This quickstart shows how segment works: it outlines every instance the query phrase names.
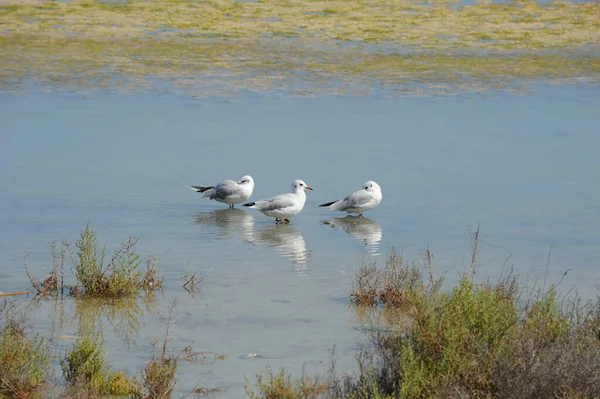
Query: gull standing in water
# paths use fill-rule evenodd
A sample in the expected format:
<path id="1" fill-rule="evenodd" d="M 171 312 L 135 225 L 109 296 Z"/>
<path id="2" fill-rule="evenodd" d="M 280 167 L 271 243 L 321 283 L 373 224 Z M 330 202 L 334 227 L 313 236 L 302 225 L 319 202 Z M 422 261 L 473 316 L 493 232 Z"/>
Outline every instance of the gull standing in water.
<path id="1" fill-rule="evenodd" d="M 254 181 L 252 177 L 248 175 L 242 177 L 239 181 L 225 180 L 215 186 L 190 186 L 191 189 L 202 194 L 202 197 L 228 204 L 229 208 L 233 209 L 235 204 L 244 202 L 248 200 L 252 194 L 254 187 Z"/>
<path id="2" fill-rule="evenodd" d="M 362 189 L 351 194 L 340 200 L 330 202 L 319 205 L 321 207 L 329 207 L 330 210 L 351 213 L 356 213 L 360 216 L 364 216 L 361 214 L 378 206 L 382 199 L 382 194 L 380 186 L 375 181 L 368 181 L 363 185 Z"/>
<path id="3" fill-rule="evenodd" d="M 301 180 L 295 180 L 292 185 L 293 193 L 281 194 L 271 198 L 243 204 L 243 206 L 258 210 L 265 215 L 271 217 L 275 218 L 276 223 L 290 223 L 289 218 L 294 216 L 301 212 L 306 202 L 306 197 L 305 190 L 314 190 L 303 181 Z"/>

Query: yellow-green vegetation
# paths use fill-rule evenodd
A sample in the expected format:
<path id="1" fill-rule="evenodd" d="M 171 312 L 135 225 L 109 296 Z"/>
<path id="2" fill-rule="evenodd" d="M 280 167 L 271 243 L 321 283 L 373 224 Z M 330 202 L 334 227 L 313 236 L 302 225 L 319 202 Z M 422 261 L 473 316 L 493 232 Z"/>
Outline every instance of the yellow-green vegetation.
<path id="1" fill-rule="evenodd" d="M 172 0 L 155 2 L 137 0 L 123 1 L 74 0 L 66 2 L 53 1 L 41 2 L 30 0 L 7 0 L 0 7 L 4 35 L 24 35 L 54 37 L 85 36 L 101 39 L 155 37 L 159 39 L 184 37 L 225 38 L 243 38 L 256 39 L 275 36 L 323 40 L 386 42 L 428 48 L 457 46 L 461 47 L 508 48 L 554 47 L 597 43 L 600 30 L 600 6 L 595 3 L 574 3 L 566 1 L 557 1 L 542 5 L 532 1 L 513 1 L 501 4 L 485 1 L 470 5 L 461 5 L 456 1 L 440 0 L 424 2 L 406 0 L 392 1 L 376 0 L 372 1 L 350 0 L 326 1 L 316 0 L 258 1 L 237 1 L 223 0 L 201 1 Z"/>
<path id="2" fill-rule="evenodd" d="M 83 391 L 93 395 L 109 395 L 120 396 L 133 395 L 138 389 L 137 382 L 131 378 L 125 375 L 123 371 L 112 371 L 105 365 L 105 359 L 104 348 L 98 337 L 94 339 L 87 337 L 79 337 L 71 349 L 67 350 L 65 357 L 60 362 L 64 378 L 68 387 L 79 392 Z"/>
<path id="3" fill-rule="evenodd" d="M 425 290 L 425 285 L 423 284 L 421 270 L 418 265 L 411 265 L 404 262 L 402 257 L 393 247 L 388 254 L 384 268 L 380 269 L 375 263 L 369 263 L 360 267 L 353 281 L 350 296 L 352 303 L 359 305 L 388 305 L 394 307 L 408 307 L 415 300 L 414 295 L 422 295 Z"/>
<path id="4" fill-rule="evenodd" d="M 254 388 L 247 382 L 245 387 L 248 397 L 252 399 L 257 399 L 261 398 L 268 399 L 312 399 L 317 398 L 328 391 L 328 385 L 308 376 L 304 376 L 301 378 L 295 379 L 287 372 L 283 368 L 275 374 L 268 366 L 263 373 L 257 375 L 257 380 Z"/>
<path id="5" fill-rule="evenodd" d="M 597 323 L 598 311 L 575 306 L 566 311 L 558 299 L 554 286 L 545 292 L 540 291 L 524 304 L 520 302 L 518 285 L 511 276 L 496 284 L 474 285 L 468 277 L 464 277 L 450 291 L 421 295 L 418 291 L 413 297 L 412 326 L 405 331 L 379 330 L 374 334 L 375 348 L 362 366 L 360 377 L 337 384 L 338 397 L 368 398 L 372 397 L 393 398 L 454 397 L 458 391 L 465 397 L 525 398 L 552 397 L 594 397 L 600 390 L 600 337 Z"/>
<path id="6" fill-rule="evenodd" d="M 480 284 L 474 283 L 478 232 L 475 232 L 470 272 L 448 289 L 442 289 L 440 282 L 432 277 L 432 256 L 427 250 L 420 274 L 415 275 L 417 266 L 406 266 L 393 249 L 388 256 L 387 265 L 379 271 L 380 280 L 373 284 L 375 294 L 366 297 L 372 311 L 389 308 L 404 311 L 404 317 L 398 317 L 399 328 L 388 328 L 394 324 L 393 318 L 385 318 L 385 328 L 371 329 L 372 346 L 365 347 L 360 357 L 360 372 L 358 376 L 335 377 L 330 383 L 330 397 L 376 398 L 475 397 L 496 398 L 595 397 L 600 390 L 600 308 L 598 304 L 586 305 L 558 298 L 556 287 L 542 288 L 527 296 L 519 286 L 517 277 L 509 273 L 501 276 L 496 283 L 487 282 Z M 393 297 L 403 299 L 390 301 L 381 298 L 390 281 L 396 281 Z M 359 272 L 352 287 L 363 287 L 365 273 Z M 361 269 L 376 273 L 375 267 Z M 403 278 L 397 279 L 389 277 L 390 273 Z M 355 304 L 361 296 L 353 296 Z"/>
<path id="7" fill-rule="evenodd" d="M 173 319 L 177 304 L 175 299 L 171 305 L 165 335 L 161 346 L 157 346 L 157 343 L 153 344 L 152 349 L 152 358 L 141 372 L 141 380 L 139 388 L 134 397 L 138 399 L 170 399 L 176 382 L 176 375 L 178 363 L 181 359 L 181 356 L 187 351 L 193 356 L 188 347 L 184 352 L 176 353 L 172 353 L 168 351 L 167 347 L 174 321 Z"/>
<path id="8" fill-rule="evenodd" d="M 73 263 L 75 282 L 70 288 L 70 295 L 81 298 L 96 298 L 115 299 L 136 297 L 142 292 L 150 295 L 162 286 L 162 279 L 157 274 L 156 266 L 158 258 L 151 256 L 145 259 L 145 269 L 142 265 L 144 260 L 134 250 L 137 240 L 130 238 L 117 249 L 109 261 L 106 255 L 106 246 L 99 250 L 95 232 L 88 222 L 76 242 L 77 251 Z M 49 277 L 42 282 L 30 275 L 26 262 L 25 268 L 34 288 L 39 296 L 55 295 L 63 292 L 64 282 L 63 263 L 69 247 L 69 243 L 63 243 L 60 250 L 53 246 L 53 254 L 54 258 Z"/>
<path id="9" fill-rule="evenodd" d="M 50 374 L 50 358 L 48 341 L 37 335 L 32 337 L 28 336 L 26 321 L 22 312 L 17 309 L 13 302 L 3 301 L 0 305 L 0 397 L 13 397 L 24 398 L 41 389 L 46 380 Z"/>
<path id="10" fill-rule="evenodd" d="M 169 354 L 163 351 L 158 355 L 154 351 L 152 358 L 141 372 L 141 381 L 142 387 L 137 397 L 142 398 L 146 398 L 167 399 L 171 397 L 176 381 L 175 377 L 177 370 L 178 356 Z M 146 391 L 145 395 L 141 393 Z"/>
<path id="11" fill-rule="evenodd" d="M 596 3 L 513 1 L 502 4 L 484 1 L 464 6 L 451 1 L 325 1 L 309 0 L 287 1 L 244 1 L 216 0 L 199 2 L 182 0 L 160 1 L 101 1 L 83 0 L 38 2 L 31 0 L 7 0 L 0 5 L 0 88 L 19 92 L 25 82 L 31 82 L 43 88 L 60 88 L 83 90 L 98 88 L 122 91 L 133 91 L 151 88 L 160 80 L 171 82 L 173 88 L 190 95 L 235 95 L 241 88 L 259 91 L 294 88 L 291 93 L 300 95 L 323 94 L 368 93 L 374 85 L 388 86 L 401 95 L 406 92 L 505 89 L 517 80 L 548 79 L 563 82 L 573 80 L 596 83 L 600 75 L 598 48 L 600 41 L 600 5 Z"/>
<path id="12" fill-rule="evenodd" d="M 433 257 L 428 249 L 418 264 L 407 265 L 394 249 L 389 253 L 385 266 L 379 269 L 374 265 L 363 267 L 354 279 L 351 298 L 360 311 L 359 319 L 364 322 L 367 312 L 388 312 L 378 319 L 382 322 L 364 329 L 370 342 L 361 349 L 358 356 L 358 373 L 339 375 L 333 366 L 323 393 L 307 397 L 368 399 L 416 398 L 498 398 L 503 399 L 532 398 L 593 398 L 600 392 L 600 302 L 583 304 L 579 301 L 559 298 L 556 286 L 543 287 L 527 293 L 519 286 L 518 277 L 505 272 L 494 282 L 477 283 L 475 277 L 479 231 L 472 232 L 473 243 L 469 271 L 454 284 L 443 288 L 441 280 L 433 278 Z M 258 377 L 259 392 L 253 398 L 304 397 L 296 394 L 287 397 L 287 392 L 299 392 L 285 372 L 274 376 L 267 371 L 267 378 Z M 279 397 L 272 392 L 286 392 Z"/>
<path id="13" fill-rule="evenodd" d="M 63 376 L 67 384 L 68 393 L 76 396 L 84 393 L 88 396 L 108 395 L 115 396 L 126 396 L 141 399 L 167 399 L 171 398 L 175 386 L 178 363 L 183 359 L 194 359 L 197 354 L 193 352 L 190 347 L 180 352 L 172 352 L 167 348 L 174 322 L 174 315 L 177 304 L 175 299 L 170 308 L 165 335 L 161 345 L 157 346 L 158 341 L 152 344 L 152 356 L 138 376 L 129 376 L 121 370 L 113 371 L 107 366 L 105 357 L 104 348 L 98 331 L 89 330 L 80 328 L 80 331 L 88 331 L 88 334 L 79 335 L 79 337 L 72 347 L 60 361 Z M 194 391 L 201 391 L 200 387 L 195 387 Z M 96 338 L 91 340 L 94 333 Z M 206 392 L 212 391 L 205 388 Z"/>
<path id="14" fill-rule="evenodd" d="M 87 224 L 84 230 L 76 242 L 77 252 L 74 267 L 75 277 L 77 284 L 72 290 L 73 294 L 94 297 L 118 298 L 135 296 L 144 289 L 151 290 L 157 289 L 161 282 L 155 278 L 156 273 L 153 265 L 149 265 L 145 270 L 141 269 L 142 260 L 140 256 L 134 252 L 134 247 L 137 241 L 132 239 L 127 240 L 105 265 L 106 253 L 106 247 L 99 252 L 95 230 Z"/>

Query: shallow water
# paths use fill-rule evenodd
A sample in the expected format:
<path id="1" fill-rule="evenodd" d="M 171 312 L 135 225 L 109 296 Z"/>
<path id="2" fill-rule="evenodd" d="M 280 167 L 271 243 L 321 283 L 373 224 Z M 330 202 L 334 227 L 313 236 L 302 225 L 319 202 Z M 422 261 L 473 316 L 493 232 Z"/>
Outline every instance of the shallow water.
<path id="1" fill-rule="evenodd" d="M 132 95 L 48 93 L 0 94 L 0 265 L 0 291 L 28 290 L 29 284 L 21 262 L 25 253 L 31 269 L 39 274 L 49 265 L 52 241 L 74 239 L 88 220 L 96 228 L 100 242 L 112 249 L 129 236 L 139 237 L 138 252 L 159 254 L 165 279 L 164 294 L 158 296 L 156 312 L 144 312 L 144 304 L 127 319 L 139 328 L 124 328 L 116 317 L 103 327 L 110 365 L 137 372 L 148 358 L 151 339 L 164 335 L 168 307 L 175 296 L 179 299 L 177 323 L 171 343 L 174 350 L 190 344 L 195 351 L 212 351 L 227 357 L 207 365 L 184 363 L 179 371 L 182 393 L 200 379 L 201 385 L 227 389 L 217 397 L 243 397 L 243 382 L 268 365 L 287 368 L 295 374 L 324 372 L 334 345 L 341 369 L 352 369 L 360 332 L 346 300 L 353 272 L 363 259 L 381 260 L 391 245 L 402 249 L 406 259 L 416 260 L 428 244 L 435 256 L 435 271 L 454 281 L 469 261 L 469 227 L 481 223 L 480 275 L 498 275 L 506 260 L 530 285 L 545 278 L 548 253 L 552 249 L 546 280 L 560 283 L 564 292 L 574 287 L 585 298 L 595 297 L 600 277 L 598 155 L 599 87 L 559 87 L 539 84 L 526 94 L 496 93 L 442 97 L 389 98 L 384 95 L 300 98 L 274 93 L 245 95 L 234 99 L 194 99 L 156 92 Z M 312 186 L 304 211 L 285 226 L 275 226 L 270 219 L 249 208 L 230 211 L 222 204 L 206 201 L 184 186 L 188 184 L 213 184 L 224 178 L 237 179 L 247 173 L 257 181 L 253 200 L 289 191 L 293 179 L 301 178 Z M 361 221 L 316 207 L 358 189 L 370 178 L 382 185 L 384 200 Z M 65 301 L 66 322 L 53 333 L 55 350 L 67 348 L 78 327 L 69 315 L 79 309 L 73 301 Z M 34 307 L 33 327 L 46 335 L 57 316 L 50 301 Z M 181 287 L 182 277 L 199 269 L 207 272 L 201 294 L 192 299 Z M 247 358 L 248 353 L 261 353 L 261 357 Z"/>

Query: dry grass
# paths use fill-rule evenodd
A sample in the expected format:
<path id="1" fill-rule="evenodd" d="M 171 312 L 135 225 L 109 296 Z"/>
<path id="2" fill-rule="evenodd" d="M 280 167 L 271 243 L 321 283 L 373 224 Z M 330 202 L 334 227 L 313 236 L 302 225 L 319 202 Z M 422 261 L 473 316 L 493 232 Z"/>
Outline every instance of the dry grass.
<path id="1" fill-rule="evenodd" d="M 146 391 L 145 395 L 139 396 L 140 398 L 157 399 L 170 399 L 176 382 L 175 377 L 177 370 L 177 366 L 178 360 L 176 356 L 166 354 L 164 350 L 166 347 L 164 343 L 160 355 L 153 352 L 153 356 L 141 373 L 142 379 L 142 383 Z"/>
<path id="2" fill-rule="evenodd" d="M 379 269 L 375 264 L 369 263 L 360 267 L 352 283 L 350 296 L 351 302 L 357 305 L 387 305 L 393 307 L 409 307 L 416 296 L 423 295 L 426 287 L 423 282 L 422 270 L 426 269 L 418 264 L 409 264 L 404 261 L 401 255 L 393 247 L 387 255 L 386 263 L 383 269 Z M 431 263 L 428 267 L 432 267 Z"/>
<path id="3" fill-rule="evenodd" d="M 327 392 L 329 388 L 327 384 L 319 381 L 308 376 L 304 376 L 298 379 L 293 379 L 292 376 L 283 369 L 275 374 L 268 366 L 263 373 L 257 375 L 256 383 L 254 387 L 246 382 L 246 393 L 250 399 L 315 399 L 323 396 Z"/>
<path id="4" fill-rule="evenodd" d="M 24 268 L 37 296 L 44 298 L 48 296 L 61 294 L 61 297 L 64 293 L 64 264 L 66 256 L 70 254 L 69 242 L 55 243 L 52 244 L 52 264 L 49 272 L 46 278 L 41 281 L 36 277 L 32 276 L 29 270 L 26 255 L 24 258 Z"/>
<path id="5" fill-rule="evenodd" d="M 200 269 L 199 268 L 193 273 L 190 275 L 188 272 L 182 279 L 183 282 L 182 286 L 186 291 L 189 294 L 193 297 L 195 296 L 197 292 L 202 293 L 200 286 L 204 280 L 207 274 L 211 267 L 208 267 L 204 273 L 199 276 L 198 273 Z"/>
<path id="6" fill-rule="evenodd" d="M 141 372 L 141 380 L 139 389 L 135 397 L 141 399 L 166 399 L 171 398 L 175 385 L 177 368 L 182 355 L 181 353 L 172 353 L 168 351 L 168 345 L 175 322 L 174 317 L 177 303 L 175 300 L 171 305 L 169 312 L 165 334 L 162 344 L 157 347 L 158 342 L 154 342 L 152 346 L 152 358 Z"/>

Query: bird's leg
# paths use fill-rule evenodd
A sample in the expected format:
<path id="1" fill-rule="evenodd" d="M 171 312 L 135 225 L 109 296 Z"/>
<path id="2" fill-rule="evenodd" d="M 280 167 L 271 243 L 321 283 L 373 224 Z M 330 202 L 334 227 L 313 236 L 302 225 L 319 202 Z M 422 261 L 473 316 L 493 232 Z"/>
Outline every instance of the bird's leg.
<path id="1" fill-rule="evenodd" d="M 289 224 L 290 222 L 290 220 L 286 218 L 283 220 L 286 224 Z"/>
<path id="2" fill-rule="evenodd" d="M 234 204 L 229 204 L 229 209 L 233 209 L 234 208 Z"/>

